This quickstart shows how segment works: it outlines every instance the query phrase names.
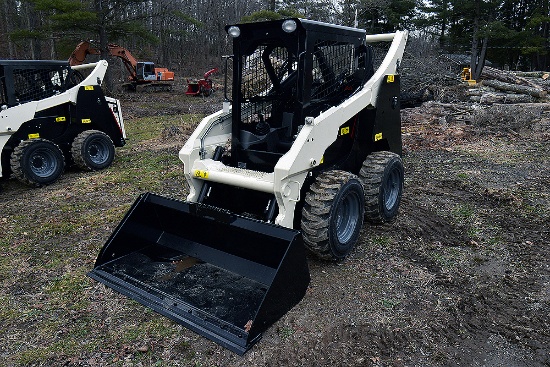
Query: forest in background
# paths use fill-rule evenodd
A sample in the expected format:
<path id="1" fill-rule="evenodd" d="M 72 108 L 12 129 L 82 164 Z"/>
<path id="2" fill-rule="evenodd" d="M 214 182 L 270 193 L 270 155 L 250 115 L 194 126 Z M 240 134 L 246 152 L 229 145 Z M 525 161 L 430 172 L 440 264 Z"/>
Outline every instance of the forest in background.
<path id="1" fill-rule="evenodd" d="M 420 47 L 409 48 L 408 52 L 420 55 L 428 50 L 443 54 L 459 54 L 468 56 L 474 78 L 478 78 L 486 59 L 494 65 L 513 70 L 549 70 L 550 30 L 550 0 L 278 0 L 236 0 L 232 2 L 220 0 L 0 0 L 0 59 L 67 59 L 77 44 L 83 40 L 93 40 L 106 53 L 108 43 L 118 44 L 130 50 L 139 60 L 151 61 L 185 75 L 202 72 L 221 64 L 221 56 L 230 53 L 230 43 L 224 29 L 225 24 L 294 16 L 349 26 L 356 24 L 370 33 L 382 33 L 407 28 Z"/>

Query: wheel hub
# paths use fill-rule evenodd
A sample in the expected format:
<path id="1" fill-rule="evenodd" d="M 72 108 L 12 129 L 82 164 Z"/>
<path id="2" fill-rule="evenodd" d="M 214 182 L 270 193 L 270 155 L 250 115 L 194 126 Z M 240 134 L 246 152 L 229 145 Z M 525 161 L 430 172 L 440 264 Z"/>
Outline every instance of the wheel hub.
<path id="1" fill-rule="evenodd" d="M 359 200 L 351 194 L 348 194 L 343 200 L 341 205 L 338 208 L 336 215 L 336 232 L 338 239 L 340 243 L 344 243 L 348 242 L 353 235 L 355 231 L 360 213 Z"/>
<path id="2" fill-rule="evenodd" d="M 55 171 L 56 167 L 56 158 L 52 153 L 47 150 L 37 150 L 33 155 L 31 159 L 31 165 L 30 167 L 33 173 L 41 178 L 48 177 Z"/>
<path id="3" fill-rule="evenodd" d="M 389 175 L 387 180 L 383 188 L 384 190 L 384 200 L 386 208 L 391 209 L 396 204 L 399 194 L 400 176 L 398 168 L 394 168 Z"/>
<path id="4" fill-rule="evenodd" d="M 102 141 L 98 140 L 96 140 L 91 143 L 88 148 L 88 155 L 91 160 L 96 164 L 101 164 L 105 162 L 108 158 L 109 156 L 108 152 L 108 148 Z"/>

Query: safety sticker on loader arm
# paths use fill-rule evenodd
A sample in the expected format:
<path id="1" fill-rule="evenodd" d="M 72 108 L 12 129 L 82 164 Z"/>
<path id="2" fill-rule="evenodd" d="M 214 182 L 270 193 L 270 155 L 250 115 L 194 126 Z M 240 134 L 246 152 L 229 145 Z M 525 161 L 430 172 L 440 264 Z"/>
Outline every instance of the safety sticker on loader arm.
<path id="1" fill-rule="evenodd" d="M 62 116 L 60 116 L 56 118 L 56 122 L 64 122 L 66 121 L 66 117 Z"/>
<path id="2" fill-rule="evenodd" d="M 31 139 L 35 139 L 40 138 L 40 134 L 38 133 L 30 133 L 32 134 L 28 134 L 28 138 Z"/>
<path id="3" fill-rule="evenodd" d="M 87 123 L 91 123 L 91 119 L 83 119 L 80 121 L 84 124 Z"/>
<path id="4" fill-rule="evenodd" d="M 350 133 L 350 127 L 348 126 L 346 127 L 342 127 L 340 130 L 340 135 L 342 136 Z"/>
<path id="5" fill-rule="evenodd" d="M 375 142 L 379 141 L 383 139 L 383 135 L 382 133 L 378 133 L 374 135 L 374 140 Z"/>
<path id="6" fill-rule="evenodd" d="M 198 169 L 194 171 L 194 177 L 204 179 L 208 179 L 208 171 L 204 170 L 198 170 Z"/>
<path id="7" fill-rule="evenodd" d="M 94 86 L 84 86 L 84 90 L 94 90 Z"/>
<path id="8" fill-rule="evenodd" d="M 387 76 L 387 83 L 393 83 L 395 80 L 395 76 L 392 74 L 388 75 Z"/>

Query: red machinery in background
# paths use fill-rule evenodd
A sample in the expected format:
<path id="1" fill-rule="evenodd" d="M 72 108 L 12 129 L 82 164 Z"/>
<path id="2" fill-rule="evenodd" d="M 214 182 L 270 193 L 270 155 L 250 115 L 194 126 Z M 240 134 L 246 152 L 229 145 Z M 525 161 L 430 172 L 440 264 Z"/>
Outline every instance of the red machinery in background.
<path id="1" fill-rule="evenodd" d="M 214 92 L 213 83 L 210 77 L 214 73 L 218 72 L 218 68 L 213 68 L 205 73 L 203 79 L 192 81 L 187 78 L 188 88 L 185 95 L 198 96 L 196 95 L 210 96 Z"/>

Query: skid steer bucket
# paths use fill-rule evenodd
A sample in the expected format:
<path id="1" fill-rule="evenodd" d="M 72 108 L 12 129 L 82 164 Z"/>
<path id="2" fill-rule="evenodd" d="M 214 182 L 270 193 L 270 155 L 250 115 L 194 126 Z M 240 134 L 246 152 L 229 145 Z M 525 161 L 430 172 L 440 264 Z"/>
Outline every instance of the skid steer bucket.
<path id="1" fill-rule="evenodd" d="M 301 234 L 297 231 L 246 218 L 199 204 L 179 201 L 147 193 L 139 197 L 103 247 L 89 276 L 102 283 L 235 352 L 242 355 L 261 338 L 261 333 L 299 302 L 304 295 L 310 279 Z"/>

